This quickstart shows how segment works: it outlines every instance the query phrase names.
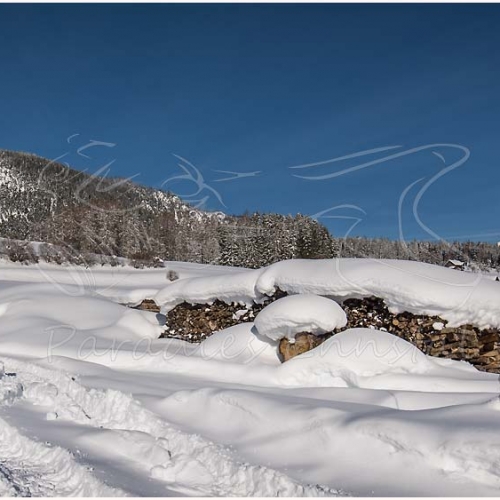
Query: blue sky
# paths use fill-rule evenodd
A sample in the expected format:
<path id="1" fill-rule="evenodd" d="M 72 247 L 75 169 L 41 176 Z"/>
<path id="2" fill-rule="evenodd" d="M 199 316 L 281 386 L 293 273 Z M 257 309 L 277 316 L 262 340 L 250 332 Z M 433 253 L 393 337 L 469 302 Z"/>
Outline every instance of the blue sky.
<path id="1" fill-rule="evenodd" d="M 351 234 L 398 238 L 400 225 L 406 238 L 447 238 L 500 240 L 500 179 L 498 146 L 500 131 L 500 5 L 364 5 L 360 4 L 122 5 L 4 5 L 0 6 L 0 148 L 33 152 L 53 159 L 62 155 L 73 167 L 95 171 L 113 159 L 111 174 L 122 176 L 138 175 L 136 181 L 153 186 L 163 185 L 182 195 L 201 191 L 190 199 L 205 199 L 209 209 L 237 213 L 256 210 L 315 215 L 340 237 L 357 221 Z M 289 168 L 391 146 L 401 147 L 302 169 Z M 400 152 L 404 154 L 361 169 L 347 169 Z M 260 174 L 225 180 L 234 176 L 216 170 Z M 170 180 L 188 172 L 199 180 Z M 420 179 L 405 196 L 398 216 L 398 205 L 406 188 Z M 191 163 L 184 172 L 174 154 Z M 109 143 L 80 150 L 91 141 Z M 403 153 L 433 144 L 457 145 L 429 147 L 415 152 Z M 461 165 L 466 147 L 471 156 Z"/>

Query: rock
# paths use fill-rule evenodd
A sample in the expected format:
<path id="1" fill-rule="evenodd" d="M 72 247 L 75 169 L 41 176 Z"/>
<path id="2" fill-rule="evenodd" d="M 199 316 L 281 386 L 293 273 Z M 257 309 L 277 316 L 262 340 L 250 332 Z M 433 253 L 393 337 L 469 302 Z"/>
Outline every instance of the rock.
<path id="1" fill-rule="evenodd" d="M 320 345 L 325 339 L 325 337 L 320 337 L 307 332 L 303 332 L 296 335 L 293 343 L 285 338 L 281 339 L 279 345 L 279 353 L 283 362 L 285 362 L 294 357 L 309 351 Z"/>
<path id="2" fill-rule="evenodd" d="M 178 280 L 179 278 L 179 276 L 177 272 L 173 270 L 169 270 L 168 272 L 167 270 L 167 280 L 172 281 Z"/>
<path id="3" fill-rule="evenodd" d="M 144 310 L 153 312 L 158 313 L 160 312 L 160 308 L 153 299 L 144 299 L 137 307 L 136 305 L 136 309 Z"/>

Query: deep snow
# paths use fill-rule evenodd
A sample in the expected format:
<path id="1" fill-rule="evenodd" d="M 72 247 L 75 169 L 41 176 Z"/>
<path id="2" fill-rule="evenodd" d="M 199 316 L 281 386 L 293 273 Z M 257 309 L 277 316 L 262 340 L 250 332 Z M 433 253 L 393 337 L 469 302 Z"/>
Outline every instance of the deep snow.
<path id="1" fill-rule="evenodd" d="M 479 372 L 467 363 L 428 357 L 405 341 L 380 331 L 360 329 L 343 331 L 310 352 L 280 364 L 275 341 L 260 334 L 252 322 L 218 332 L 198 346 L 173 339 L 158 339 L 163 319 L 156 314 L 124 307 L 155 295 L 166 310 L 183 301 L 202 302 L 219 298 L 247 303 L 279 288 L 290 293 L 320 294 L 335 298 L 375 294 L 384 298 L 392 309 L 439 315 L 457 324 L 469 321 L 491 326 L 500 326 L 500 285 L 477 275 L 417 263 L 350 259 L 339 261 L 288 261 L 255 271 L 175 263 L 166 264 L 180 274 L 180 280 L 168 283 L 165 270 L 137 270 L 129 268 L 82 269 L 47 265 L 25 266 L 0 261 L 0 495 L 84 495 L 91 496 L 248 495 L 279 496 L 369 495 L 496 496 L 500 487 L 500 383 L 497 375 Z"/>

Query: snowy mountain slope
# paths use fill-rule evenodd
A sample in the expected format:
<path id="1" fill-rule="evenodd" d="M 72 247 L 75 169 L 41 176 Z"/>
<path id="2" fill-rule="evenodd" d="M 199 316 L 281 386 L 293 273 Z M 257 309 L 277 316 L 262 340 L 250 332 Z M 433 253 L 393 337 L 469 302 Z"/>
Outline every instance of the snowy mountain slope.
<path id="1" fill-rule="evenodd" d="M 257 335 L 251 322 L 218 332 L 198 346 L 173 339 L 156 339 L 160 319 L 154 313 L 132 310 L 117 303 L 125 300 L 131 303 L 155 292 L 173 302 L 196 292 L 196 299 L 219 294 L 246 298 L 279 285 L 295 293 L 329 289 L 340 295 L 360 293 L 358 285 L 399 300 L 399 307 L 434 307 L 442 293 L 444 309 L 451 305 L 450 290 L 457 290 L 456 299 L 465 312 L 462 291 L 473 285 L 437 268 L 400 266 L 387 272 L 387 263 L 345 262 L 344 282 L 328 263 L 314 262 L 317 272 L 300 260 L 253 271 L 167 262 L 181 278 L 169 285 L 163 269 L 102 268 L 88 269 L 45 265 L 28 267 L 0 262 L 0 493 L 16 495 L 103 495 L 314 496 L 361 495 L 496 496 L 500 485 L 500 384 L 497 375 L 479 372 L 466 363 L 426 356 L 404 340 L 380 331 L 359 329 L 342 331 L 312 351 L 280 364 L 275 342 Z M 493 298 L 493 289 L 480 281 L 466 297 L 494 317 L 487 300 Z M 395 294 L 388 293 L 396 283 L 405 285 Z M 386 271 L 377 274 L 378 264 Z"/>
<path id="2" fill-rule="evenodd" d="M 42 158 L 32 154 L 0 150 L 0 212 L 4 221 L 8 222 L 10 218 L 22 216 L 26 221 L 33 222 L 37 221 L 41 214 L 37 213 L 37 208 L 43 206 L 52 214 L 61 206 L 65 207 L 77 204 L 89 204 L 112 200 L 125 208 L 141 208 L 151 212 L 171 211 L 176 218 L 187 216 L 200 220 L 213 217 L 220 218 L 225 216 L 221 213 L 210 213 L 195 209 L 182 201 L 178 196 L 162 191 L 135 184 L 129 181 L 119 184 L 117 179 L 94 176 L 71 169 L 65 165 Z"/>
<path id="3" fill-rule="evenodd" d="M 0 237 L 16 240 L 44 242 L 65 249 L 62 258 L 49 251 L 49 262 L 83 262 L 92 266 L 96 260 L 93 254 L 133 259 L 149 266 L 161 259 L 252 267 L 259 267 L 283 258 L 306 257 L 328 258 L 333 256 L 333 240 L 327 229 L 315 220 L 302 215 L 258 214 L 234 216 L 202 210 L 206 200 L 192 206 L 171 193 L 137 184 L 128 179 L 110 178 L 100 170 L 93 174 L 28 154 L 0 150 Z M 32 262 L 29 255 L 21 258 L 11 251 L 10 260 Z"/>

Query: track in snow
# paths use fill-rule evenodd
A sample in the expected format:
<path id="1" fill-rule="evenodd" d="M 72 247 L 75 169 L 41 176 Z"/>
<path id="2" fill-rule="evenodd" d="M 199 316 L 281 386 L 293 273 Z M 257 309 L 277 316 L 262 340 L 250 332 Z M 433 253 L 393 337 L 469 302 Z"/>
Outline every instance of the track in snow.
<path id="1" fill-rule="evenodd" d="M 41 443 L 24 436 L 15 428 L 0 417 L 0 493 L 4 496 L 126 496 L 124 491 L 109 487 L 101 482 L 91 473 L 87 467 L 77 462 L 73 455 L 66 450 L 59 447 Z"/>
<path id="2" fill-rule="evenodd" d="M 145 475 L 165 483 L 166 488 L 183 494 L 209 496 L 337 496 L 343 493 L 319 486 L 303 485 L 273 469 L 241 462 L 225 447 L 211 442 L 199 436 L 181 432 L 142 406 L 130 396 L 120 391 L 89 389 L 81 385 L 70 375 L 28 363 L 5 359 L 5 366 L 11 374 L 9 383 L 15 387 L 22 384 L 23 390 L 14 390 L 15 397 L 8 400 L 11 405 L 16 399 L 47 408 L 52 418 L 89 428 L 98 428 L 102 434 L 111 433 L 111 440 L 116 440 L 120 447 L 129 450 L 132 457 L 137 450 L 141 455 L 139 462 Z M 3 483 L 10 485 L 12 493 L 24 496 L 60 496 L 77 495 L 106 496 L 127 494 L 102 484 L 84 465 L 79 464 L 69 451 L 58 447 L 49 447 L 23 436 L 14 428 L 0 419 L 1 442 L 9 446 L 0 446 L 0 461 L 5 464 L 3 478 L 0 471 L 0 492 Z M 51 470 L 40 468 L 40 463 L 52 463 Z M 30 462 L 29 457 L 36 457 L 36 463 Z"/>

